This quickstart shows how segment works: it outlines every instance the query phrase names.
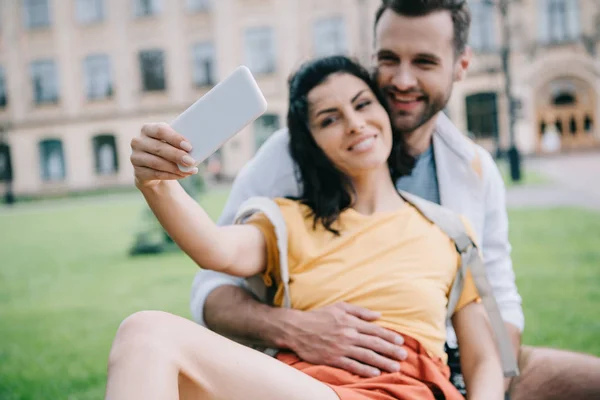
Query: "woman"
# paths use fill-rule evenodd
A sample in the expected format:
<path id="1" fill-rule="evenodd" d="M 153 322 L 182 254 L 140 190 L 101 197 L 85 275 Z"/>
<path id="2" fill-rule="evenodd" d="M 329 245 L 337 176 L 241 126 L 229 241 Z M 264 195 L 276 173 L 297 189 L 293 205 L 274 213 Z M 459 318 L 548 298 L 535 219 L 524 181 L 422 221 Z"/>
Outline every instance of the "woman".
<path id="1" fill-rule="evenodd" d="M 451 240 L 403 200 L 393 184 L 397 178 L 411 170 L 412 162 L 405 152 L 402 135 L 394 134 L 383 98 L 363 68 L 344 57 L 331 57 L 304 64 L 290 81 L 290 106 L 287 120 L 291 136 L 290 151 L 299 168 L 303 189 L 301 199 L 277 199 L 288 228 L 292 307 L 306 311 L 344 300 L 381 313 L 380 325 L 403 334 L 408 355 L 399 372 L 362 379 L 337 368 L 308 364 L 285 350 L 275 359 L 231 341 L 182 318 L 159 312 L 142 312 L 129 317 L 119 329 L 110 354 L 107 399 L 319 399 L 326 400 L 463 398 L 449 382 L 444 350 L 446 299 L 458 267 L 458 256 Z M 199 266 L 241 276 L 263 275 L 266 284 L 279 286 L 279 260 L 273 228 L 263 215 L 255 215 L 246 224 L 218 228 L 200 206 L 184 192 L 176 180 L 188 175 L 180 172 L 176 163 L 195 164 L 186 153 L 191 150 L 186 140 L 164 124 L 144 125 L 141 136 L 132 140 L 132 156 L 137 186 L 168 233 Z M 459 340 L 469 399 L 502 399 L 503 375 L 491 334 L 470 275 L 452 320 Z M 281 304 L 281 290 L 277 291 L 274 303 Z"/>

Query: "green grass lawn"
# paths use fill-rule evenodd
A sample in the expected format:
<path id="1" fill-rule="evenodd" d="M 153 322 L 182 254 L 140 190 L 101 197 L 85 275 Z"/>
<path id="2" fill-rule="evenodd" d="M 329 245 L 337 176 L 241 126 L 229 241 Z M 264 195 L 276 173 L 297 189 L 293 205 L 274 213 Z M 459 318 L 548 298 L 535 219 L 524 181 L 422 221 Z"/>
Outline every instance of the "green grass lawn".
<path id="1" fill-rule="evenodd" d="M 519 210 L 509 212 L 511 227 L 510 235 L 513 246 L 513 258 L 518 287 L 523 299 L 526 322 L 524 341 L 529 344 L 548 346 L 585 352 L 600 356 L 600 290 L 600 213 L 574 209 L 556 209 L 552 210 Z"/>
<path id="2" fill-rule="evenodd" d="M 189 317 L 188 305 L 190 285 L 197 268 L 180 253 L 132 258 L 127 256 L 144 207 L 140 196 L 128 196 L 121 200 L 76 202 L 66 207 L 47 206 L 0 214 L 0 399 L 103 399 L 107 355 L 117 327 L 126 316 L 140 309 L 159 309 Z M 600 307 L 600 295 L 596 288 L 600 285 L 600 214 L 564 209 L 551 211 L 520 211 L 511 213 L 515 266 L 525 306 L 527 322 L 525 341 L 531 344 L 547 345 L 600 354 L 600 323 L 597 312 Z M 227 192 L 214 192 L 200 199 L 212 216 L 218 215 Z"/>

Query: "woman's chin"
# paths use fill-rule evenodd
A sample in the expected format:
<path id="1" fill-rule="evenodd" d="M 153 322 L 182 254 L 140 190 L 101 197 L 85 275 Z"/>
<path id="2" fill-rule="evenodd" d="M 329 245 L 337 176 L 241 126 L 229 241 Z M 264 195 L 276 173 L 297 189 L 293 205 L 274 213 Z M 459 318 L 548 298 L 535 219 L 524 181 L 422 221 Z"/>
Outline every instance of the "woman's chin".
<path id="1" fill-rule="evenodd" d="M 366 173 L 370 173 L 375 172 L 379 170 L 388 170 L 387 163 L 387 157 L 376 156 L 372 157 L 366 157 L 360 160 L 355 160 L 349 166 L 348 170 L 350 171 L 352 176 L 363 175 Z"/>

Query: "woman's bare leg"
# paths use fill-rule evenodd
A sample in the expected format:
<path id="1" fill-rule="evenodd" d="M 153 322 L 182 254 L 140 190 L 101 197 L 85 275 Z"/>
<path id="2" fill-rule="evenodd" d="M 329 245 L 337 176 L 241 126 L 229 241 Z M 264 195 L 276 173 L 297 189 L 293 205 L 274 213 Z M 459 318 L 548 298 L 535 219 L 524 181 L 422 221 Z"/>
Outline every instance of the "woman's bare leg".
<path id="1" fill-rule="evenodd" d="M 119 328 L 110 353 L 106 400 L 135 399 L 169 399 L 270 400 L 303 400 L 307 399 L 338 400 L 337 395 L 326 385 L 291 367 L 284 364 L 273 358 L 218 335 L 186 319 L 158 311 L 143 311 L 128 317 Z"/>

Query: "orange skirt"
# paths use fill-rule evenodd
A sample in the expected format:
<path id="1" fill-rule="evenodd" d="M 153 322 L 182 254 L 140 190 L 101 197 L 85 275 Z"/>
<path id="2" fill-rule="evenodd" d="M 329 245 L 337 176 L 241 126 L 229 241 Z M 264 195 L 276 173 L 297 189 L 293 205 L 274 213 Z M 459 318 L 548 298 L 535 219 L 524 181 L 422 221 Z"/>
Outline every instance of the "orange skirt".
<path id="1" fill-rule="evenodd" d="M 316 365 L 300 360 L 294 353 L 282 352 L 277 355 L 277 359 L 330 386 L 337 394 L 341 400 L 436 400 L 440 399 L 453 400 L 464 400 L 464 398 L 452 384 L 449 380 L 450 375 L 448 366 L 440 359 L 431 358 L 421 344 L 414 339 L 403 335 L 408 356 L 401 364 L 400 372 L 390 373 L 384 372 L 379 376 L 371 378 L 364 378 L 335 367 Z"/>

